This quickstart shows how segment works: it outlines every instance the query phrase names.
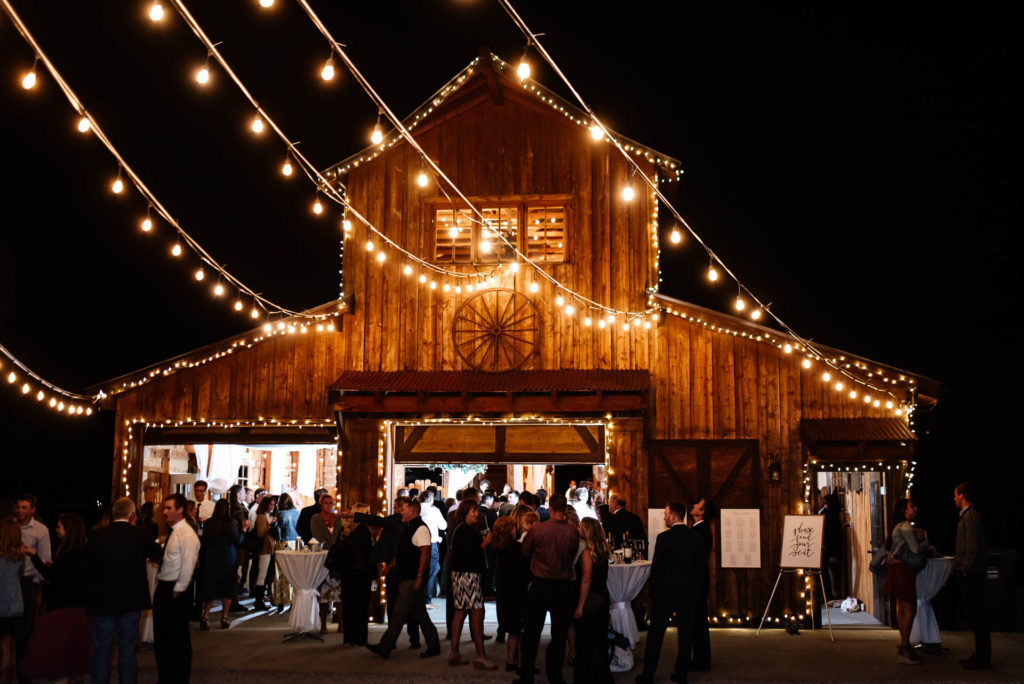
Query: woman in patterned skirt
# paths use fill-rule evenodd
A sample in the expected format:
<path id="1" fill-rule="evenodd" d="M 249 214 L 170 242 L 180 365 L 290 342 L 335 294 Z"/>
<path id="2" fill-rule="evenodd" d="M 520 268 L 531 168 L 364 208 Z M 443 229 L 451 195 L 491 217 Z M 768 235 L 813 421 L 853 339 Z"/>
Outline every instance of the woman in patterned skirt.
<path id="1" fill-rule="evenodd" d="M 466 663 L 459 653 L 459 643 L 466 614 L 470 614 L 470 632 L 476 648 L 476 656 L 473 663 L 475 668 L 485 670 L 495 670 L 497 666 L 487 658 L 483 644 L 483 624 L 484 606 L 481 579 L 486 567 L 483 537 L 476 528 L 480 513 L 476 501 L 468 499 L 461 501 L 455 517 L 455 528 L 451 540 L 451 598 L 454 602 L 454 614 L 451 627 L 451 648 L 447 663 L 452 666 Z"/>

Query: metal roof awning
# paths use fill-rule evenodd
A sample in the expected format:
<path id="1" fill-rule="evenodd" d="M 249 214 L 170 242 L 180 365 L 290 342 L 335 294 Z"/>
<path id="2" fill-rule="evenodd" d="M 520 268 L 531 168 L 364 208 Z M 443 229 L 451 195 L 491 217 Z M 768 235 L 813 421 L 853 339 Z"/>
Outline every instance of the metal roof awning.
<path id="1" fill-rule="evenodd" d="M 646 409 L 646 393 L 650 386 L 650 373 L 646 370 L 587 370 L 512 371 L 497 373 L 474 371 L 386 371 L 368 372 L 346 371 L 330 386 L 336 411 L 374 413 L 497 413 L 539 411 L 562 412 L 637 411 Z"/>
<path id="2" fill-rule="evenodd" d="M 860 461 L 872 461 L 899 460 L 913 457 L 916 451 L 917 438 L 904 421 L 898 418 L 862 418 L 830 419 L 805 419 L 801 421 L 801 434 L 805 448 L 818 459 Z"/>

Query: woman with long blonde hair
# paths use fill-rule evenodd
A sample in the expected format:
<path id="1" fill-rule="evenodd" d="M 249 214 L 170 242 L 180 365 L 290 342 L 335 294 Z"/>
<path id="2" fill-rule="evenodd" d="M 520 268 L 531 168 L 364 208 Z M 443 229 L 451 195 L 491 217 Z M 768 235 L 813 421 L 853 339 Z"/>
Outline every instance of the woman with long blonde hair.
<path id="1" fill-rule="evenodd" d="M 18 632 L 24 616 L 24 608 L 20 582 L 25 566 L 20 525 L 13 519 L 0 520 L 0 682 L 14 681 L 14 637 Z"/>
<path id="2" fill-rule="evenodd" d="M 574 614 L 575 622 L 577 651 L 574 660 L 574 682 L 594 682 L 598 684 L 606 684 L 612 681 L 608 656 L 608 625 L 610 617 L 610 601 L 607 587 L 609 550 L 603 529 L 597 519 L 585 518 L 579 524 L 580 539 L 583 549 L 577 561 L 576 572 L 578 587 L 578 597 Z"/>

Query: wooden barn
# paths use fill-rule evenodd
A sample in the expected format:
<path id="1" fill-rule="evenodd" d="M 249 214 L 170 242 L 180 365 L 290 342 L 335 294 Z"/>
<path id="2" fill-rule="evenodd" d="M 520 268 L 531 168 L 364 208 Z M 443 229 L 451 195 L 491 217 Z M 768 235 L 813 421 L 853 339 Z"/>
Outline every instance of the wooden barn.
<path id="1" fill-rule="evenodd" d="M 452 486 L 475 467 L 525 488 L 561 486 L 560 474 L 584 472 L 626 498 L 642 518 L 671 499 L 709 499 L 723 509 L 759 509 L 757 567 L 728 567 L 745 544 L 717 525 L 711 606 L 721 624 L 748 624 L 760 615 L 778 570 L 783 515 L 817 512 L 819 486 L 836 487 L 862 498 L 848 525 L 842 583 L 867 595 L 865 546 L 884 523 L 878 512 L 907 486 L 914 465 L 916 441 L 906 419 L 916 404 L 937 397 L 936 382 L 841 350 L 817 346 L 814 351 L 750 319 L 707 310 L 658 293 L 660 227 L 656 198 L 607 139 L 595 139 L 585 114 L 489 53 L 482 54 L 405 121 L 415 138 L 479 211 L 483 221 L 461 199 L 444 194 L 410 145 L 393 135 L 328 170 L 352 207 L 345 239 L 342 298 L 311 311 L 316 319 L 284 319 L 102 384 L 105 406 L 116 411 L 113 495 L 158 498 L 180 473 L 210 479 L 310 492 L 315 485 L 336 488 L 343 505 L 364 501 L 379 510 L 412 475 L 438 472 Z M 675 181 L 680 162 L 629 139 L 617 138 L 651 180 Z M 794 578 L 771 614 L 780 617 L 805 613 L 804 584 Z M 368 231 L 361 216 L 388 239 Z"/>

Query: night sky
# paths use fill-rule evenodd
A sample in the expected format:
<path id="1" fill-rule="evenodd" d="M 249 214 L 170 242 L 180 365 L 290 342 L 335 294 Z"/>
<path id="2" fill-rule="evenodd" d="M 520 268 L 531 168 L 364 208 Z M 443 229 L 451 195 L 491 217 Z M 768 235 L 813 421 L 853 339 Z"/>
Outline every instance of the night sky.
<path id="1" fill-rule="evenodd" d="M 516 6 L 593 109 L 614 130 L 684 162 L 683 182 L 666 186 L 677 209 L 753 292 L 804 337 L 937 379 L 947 390 L 937 410 L 917 417 L 922 456 L 914 495 L 934 540 L 952 539 L 952 487 L 963 478 L 981 482 L 994 544 L 1020 543 L 1021 520 L 1016 483 L 1019 412 L 1012 397 L 1020 384 L 1021 296 L 1024 52 L 1008 8 L 976 6 L 947 10 L 927 3 L 693 3 L 632 2 L 604 11 L 576 3 L 522 2 Z M 75 131 L 77 118 L 47 74 L 31 92 L 19 85 L 34 56 L 6 18 L 0 18 L 0 147 L 6 173 L 0 196 L 0 342 L 49 381 L 76 390 L 246 330 L 249 321 L 192 279 L 197 262 L 169 257 L 174 234 L 161 222 L 151 235 L 137 229 L 147 205 L 133 189 L 117 197 L 108 192 L 118 166 L 95 138 Z M 317 219 L 310 211 L 314 189 L 301 178 L 282 179 L 283 145 L 270 135 L 254 136 L 246 129 L 253 110 L 217 66 L 204 89 L 191 80 L 207 52 L 166 1 L 167 19 L 155 25 L 145 17 L 150 2 L 52 3 L 13 2 L 43 48 L 128 161 L 182 224 L 209 252 L 254 289 L 293 309 L 318 305 L 337 297 L 339 210 Z M 295 3 L 278 0 L 270 11 L 250 2 L 207 1 L 187 5 L 265 109 L 321 169 L 366 146 L 377 109 L 344 71 L 327 85 L 318 77 L 329 47 Z M 482 0 L 432 0 L 421 2 L 311 3 L 396 114 L 405 116 L 475 57 L 484 44 L 509 62 L 517 62 L 526 41 L 496 3 Z M 42 496 L 44 510 L 85 506 L 108 497 L 113 431 L 111 414 L 70 421 L 36 405 L 5 385 L 0 388 L 0 424 L 4 437 L 0 497 L 28 486 Z M 663 293 L 728 312 L 735 285 L 708 286 L 704 251 L 690 239 L 677 249 L 663 241 Z M 533 52 L 534 75 L 549 88 L 569 95 Z"/>

